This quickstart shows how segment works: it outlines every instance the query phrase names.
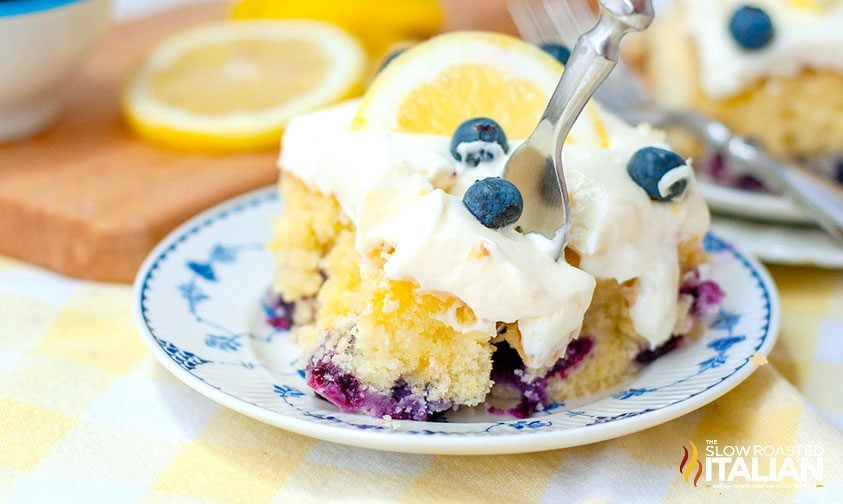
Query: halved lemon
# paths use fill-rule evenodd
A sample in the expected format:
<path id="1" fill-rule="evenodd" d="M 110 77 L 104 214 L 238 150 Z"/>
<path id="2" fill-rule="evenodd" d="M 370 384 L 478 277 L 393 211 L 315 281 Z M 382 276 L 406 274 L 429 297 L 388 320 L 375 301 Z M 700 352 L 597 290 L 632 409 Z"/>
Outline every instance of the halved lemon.
<path id="1" fill-rule="evenodd" d="M 839 0 L 790 0 L 790 2 L 794 7 L 815 12 L 820 13 L 828 9 Z"/>
<path id="2" fill-rule="evenodd" d="M 154 142 L 185 150 L 209 152 L 225 152 L 276 147 L 283 127 L 293 115 L 321 107 L 360 92 L 367 61 L 364 50 L 356 39 L 337 27 L 320 22 L 300 20 L 277 21 L 238 21 L 209 25 L 189 30 L 165 41 L 153 51 L 127 85 L 124 95 L 124 111 L 130 125 L 142 136 Z"/>
<path id="3" fill-rule="evenodd" d="M 439 31 L 444 21 L 443 8 L 438 0 L 403 0 L 397 1 L 379 0 L 239 0 L 232 9 L 231 16 L 236 19 L 312 19 L 326 22 L 339 26 L 353 34 L 368 48 L 371 55 L 380 58 L 393 44 L 406 40 L 425 40 Z"/>
<path id="4" fill-rule="evenodd" d="M 536 126 L 557 84 L 564 67 L 555 59 L 540 49 L 518 39 L 504 35 L 480 32 L 458 32 L 439 36 L 411 48 L 392 61 L 373 82 L 361 103 L 353 123 L 354 129 L 381 130 L 451 136 L 461 122 L 474 117 L 490 117 L 501 125 L 510 139 L 526 139 Z M 577 122 L 572 138 L 592 137 L 605 144 L 605 130 L 600 111 L 590 104 L 584 115 L 585 119 Z"/>

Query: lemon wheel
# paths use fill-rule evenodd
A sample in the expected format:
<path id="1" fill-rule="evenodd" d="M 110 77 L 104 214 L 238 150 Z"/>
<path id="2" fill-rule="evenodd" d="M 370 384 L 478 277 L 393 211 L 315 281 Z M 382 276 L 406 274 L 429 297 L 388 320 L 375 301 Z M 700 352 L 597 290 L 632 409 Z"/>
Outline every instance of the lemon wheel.
<path id="1" fill-rule="evenodd" d="M 124 111 L 130 125 L 142 136 L 156 143 L 191 151 L 222 152 L 259 149 L 277 145 L 284 125 L 294 115 L 335 102 L 359 92 L 366 65 L 365 51 L 356 40 L 341 29 L 321 22 L 298 20 L 277 21 L 236 21 L 205 26 L 181 33 L 156 47 L 127 85 L 124 96 Z"/>
<path id="2" fill-rule="evenodd" d="M 358 130 L 379 130 L 451 136 L 460 123 L 473 117 L 490 117 L 501 125 L 510 139 L 526 139 L 538 123 L 564 68 L 558 61 L 540 49 L 518 39 L 504 35 L 484 32 L 459 32 L 439 36 L 411 48 L 396 58 L 379 74 L 362 100 L 352 126 Z M 591 141 L 607 144 L 602 112 L 593 104 L 588 105 L 582 119 L 578 120 L 568 142 Z"/>

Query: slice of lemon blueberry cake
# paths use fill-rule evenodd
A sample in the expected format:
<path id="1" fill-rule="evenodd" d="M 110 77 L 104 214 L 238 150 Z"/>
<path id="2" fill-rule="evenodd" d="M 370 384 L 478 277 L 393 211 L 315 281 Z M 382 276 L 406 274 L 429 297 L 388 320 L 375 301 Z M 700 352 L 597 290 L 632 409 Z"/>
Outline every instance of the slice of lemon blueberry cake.
<path id="1" fill-rule="evenodd" d="M 843 0 L 674 0 L 656 19 L 644 38 L 646 75 L 660 104 L 672 108 L 693 108 L 722 121 L 740 134 L 758 141 L 775 154 L 809 161 L 843 184 Z M 740 173 L 724 171 L 722 164 L 717 160 L 703 169 L 715 178 L 749 188 L 757 186 L 757 180 L 732 177 Z"/>
<path id="2" fill-rule="evenodd" d="M 537 122 L 564 67 L 551 56 L 525 43 L 500 34 L 459 33 L 440 36 L 404 52 L 381 72 L 363 98 L 293 119 L 283 138 L 280 161 L 283 210 L 277 220 L 271 249 L 278 261 L 274 288 L 293 313 L 293 334 L 302 349 L 307 382 L 317 393 L 342 409 L 381 417 L 428 420 L 456 407 L 495 403 L 494 397 L 509 398 L 496 407 L 522 417 L 553 403 L 605 390 L 694 333 L 723 295 L 716 285 L 700 278 L 699 268 L 707 259 L 700 246 L 710 218 L 686 160 L 669 151 L 661 134 L 645 126 L 632 128 L 590 103 L 575 126 L 563 152 L 574 220 L 564 258 L 555 261 L 552 242 L 543 236 L 522 233 L 517 223 L 526 195 L 500 177 L 507 157 Z"/>

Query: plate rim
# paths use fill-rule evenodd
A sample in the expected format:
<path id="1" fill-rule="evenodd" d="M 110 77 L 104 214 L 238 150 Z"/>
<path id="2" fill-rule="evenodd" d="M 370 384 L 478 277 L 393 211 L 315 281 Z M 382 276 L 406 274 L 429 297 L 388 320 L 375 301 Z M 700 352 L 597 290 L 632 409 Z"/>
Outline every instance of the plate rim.
<path id="1" fill-rule="evenodd" d="M 749 191 L 713 183 L 705 180 L 697 180 L 705 200 L 711 209 L 723 214 L 768 223 L 785 223 L 793 225 L 814 225 L 814 221 L 788 198 L 782 195 Z"/>
<path id="2" fill-rule="evenodd" d="M 165 236 L 146 257 L 135 278 L 132 289 L 133 319 L 142 339 L 160 364 L 183 383 L 198 393 L 225 407 L 264 423 L 298 434 L 326 441 L 363 448 L 406 453 L 452 455 L 495 455 L 537 452 L 584 445 L 607 440 L 648 429 L 687 414 L 708 404 L 732 390 L 758 368 L 747 360 L 724 379 L 691 397 L 658 409 L 612 422 L 548 431 L 515 431 L 511 434 L 491 436 L 472 435 L 460 436 L 422 436 L 397 431 L 379 432 L 364 430 L 358 431 L 307 420 L 268 410 L 222 391 L 196 377 L 182 368 L 163 351 L 147 323 L 143 307 L 148 283 L 161 260 L 172 250 L 218 218 L 226 216 L 239 207 L 257 206 L 267 200 L 277 199 L 275 184 L 224 201 L 190 218 Z M 714 232 L 713 236 L 727 245 L 735 256 L 752 271 L 768 298 L 769 321 L 766 333 L 756 353 L 767 356 L 778 338 L 780 323 L 780 300 L 777 288 L 766 268 L 731 242 L 720 237 Z"/>
<path id="3" fill-rule="evenodd" d="M 782 226 L 775 223 L 749 220 L 745 220 L 732 215 L 720 215 L 713 218 L 711 228 L 715 230 L 717 235 L 733 243 L 740 243 L 743 253 L 750 254 L 757 259 L 765 263 L 778 265 L 839 270 L 843 269 L 843 254 L 837 253 L 821 252 L 820 240 L 826 240 L 827 235 L 818 228 L 789 226 Z M 795 251 L 790 248 L 774 249 L 757 242 L 757 238 L 740 238 L 739 234 L 754 233 L 761 236 L 773 233 L 784 233 L 784 240 L 789 242 L 802 244 L 801 251 Z M 809 240 L 816 244 L 807 248 L 803 245 Z M 828 236 L 827 240 L 834 240 Z M 839 249 L 843 252 L 843 246 Z"/>

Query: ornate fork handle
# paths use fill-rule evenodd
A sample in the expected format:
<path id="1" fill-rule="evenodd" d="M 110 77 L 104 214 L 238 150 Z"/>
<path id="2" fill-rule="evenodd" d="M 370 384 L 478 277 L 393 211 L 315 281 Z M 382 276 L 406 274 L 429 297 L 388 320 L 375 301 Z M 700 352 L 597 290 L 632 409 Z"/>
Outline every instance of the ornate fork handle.
<path id="1" fill-rule="evenodd" d="M 597 24 L 578 38 L 564 73 L 551 98 L 550 103 L 539 124 L 555 125 L 556 138 L 562 143 L 579 115 L 596 90 L 611 72 L 618 62 L 621 39 L 631 31 L 644 31 L 653 20 L 652 0 L 600 0 L 600 14 Z"/>
<path id="2" fill-rule="evenodd" d="M 558 247 L 561 255 L 570 225 L 569 199 L 561 157 L 565 141 L 576 120 L 596 90 L 611 72 L 618 62 L 621 39 L 629 32 L 645 30 L 653 20 L 653 10 L 651 0 L 600 0 L 600 14 L 597 24 L 590 30 L 579 37 L 572 51 L 568 64 L 531 139 L 546 152 L 553 152 L 556 181 L 560 189 L 566 211 Z"/>

